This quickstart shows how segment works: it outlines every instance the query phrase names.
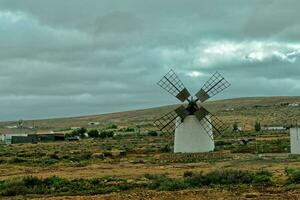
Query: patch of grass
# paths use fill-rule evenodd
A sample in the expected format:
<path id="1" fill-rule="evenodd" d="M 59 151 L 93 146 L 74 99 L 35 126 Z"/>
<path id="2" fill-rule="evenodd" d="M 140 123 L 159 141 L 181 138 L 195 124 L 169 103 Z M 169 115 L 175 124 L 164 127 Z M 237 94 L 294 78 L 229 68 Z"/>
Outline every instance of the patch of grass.
<path id="1" fill-rule="evenodd" d="M 235 145 L 231 150 L 232 153 L 288 153 L 290 148 L 289 140 L 287 139 L 278 139 L 274 140 L 267 140 L 252 142 L 250 142 L 246 145 Z"/>
<path id="2" fill-rule="evenodd" d="M 146 174 L 145 177 L 151 181 L 149 188 L 151 189 L 172 191 L 175 190 L 205 186 L 211 186 L 215 185 L 226 186 L 239 185 L 243 184 L 250 185 L 270 185 L 271 183 L 272 174 L 267 171 L 263 171 L 253 172 L 237 170 L 217 170 L 206 174 L 201 173 L 185 172 L 182 179 L 173 179 L 169 178 L 165 175 L 152 175 Z"/>
<path id="3" fill-rule="evenodd" d="M 42 195 L 48 194 L 55 195 L 75 195 L 82 194 L 80 195 L 100 194 L 128 190 L 134 187 L 136 187 L 134 183 L 129 184 L 126 179 L 117 179 L 112 177 L 108 177 L 99 179 L 74 179 L 70 180 L 54 176 L 42 179 L 35 177 L 29 176 L 21 179 L 19 178 L 0 182 L 0 191 L 2 196 L 6 196 L 29 195 L 29 194 Z"/>

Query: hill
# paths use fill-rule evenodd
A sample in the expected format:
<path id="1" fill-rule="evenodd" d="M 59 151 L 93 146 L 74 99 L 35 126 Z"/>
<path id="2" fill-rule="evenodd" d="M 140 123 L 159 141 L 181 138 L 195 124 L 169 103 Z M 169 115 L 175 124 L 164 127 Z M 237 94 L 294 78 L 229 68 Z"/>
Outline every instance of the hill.
<path id="1" fill-rule="evenodd" d="M 286 125 L 295 124 L 300 115 L 300 107 L 287 106 L 291 103 L 300 103 L 300 97 L 246 97 L 240 98 L 210 101 L 204 104 L 205 107 L 226 123 L 232 124 L 236 122 L 244 129 L 252 129 L 255 122 L 258 121 L 263 125 Z M 119 126 L 151 125 L 154 119 L 173 109 L 179 105 L 169 105 L 160 107 L 122 112 L 106 114 L 86 116 L 66 118 L 47 119 L 37 120 L 34 121 L 35 130 L 27 128 L 33 125 L 33 121 L 24 121 L 24 131 L 29 132 L 44 131 L 48 131 L 52 130 L 57 131 L 70 129 L 72 127 L 86 127 L 101 128 L 109 125 L 110 124 L 116 124 Z M 7 126 L 16 125 L 16 122 L 0 122 L 0 132 L 19 132 L 19 129 L 8 129 Z M 88 122 L 100 122 L 96 125 L 89 125 Z"/>

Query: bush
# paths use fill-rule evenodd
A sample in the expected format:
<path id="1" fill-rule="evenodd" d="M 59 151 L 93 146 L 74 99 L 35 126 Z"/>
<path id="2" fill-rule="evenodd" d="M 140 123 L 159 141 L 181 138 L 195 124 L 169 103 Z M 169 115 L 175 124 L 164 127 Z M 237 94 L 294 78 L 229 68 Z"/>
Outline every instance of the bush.
<path id="1" fill-rule="evenodd" d="M 90 130 L 88 132 L 89 137 L 95 138 L 99 137 L 99 131 L 94 129 Z"/>
<path id="2" fill-rule="evenodd" d="M 169 178 L 164 175 L 152 175 L 146 174 L 145 177 L 151 181 L 150 189 L 163 190 L 175 190 L 189 188 L 200 187 L 202 186 L 221 185 L 227 186 L 232 185 L 246 184 L 255 185 L 267 185 L 271 183 L 271 179 L 272 175 L 270 172 L 264 171 L 253 172 L 237 170 L 217 170 L 206 174 L 200 173 L 194 173 L 189 171 L 185 172 L 182 179 L 173 179 Z"/>
<path id="3" fill-rule="evenodd" d="M 0 181 L 0 192 L 2 196 L 12 196 L 32 194 L 62 195 L 76 195 L 80 194 L 84 195 L 93 194 L 100 194 L 127 190 L 132 188 L 135 184 L 128 184 L 126 179 L 117 179 L 112 177 L 92 179 L 74 179 L 70 180 L 54 176 L 43 179 L 35 177 L 30 176 L 20 179 L 16 179 L 10 180 Z M 112 185 L 108 182 L 112 182 L 117 183 Z"/>
<path id="4" fill-rule="evenodd" d="M 86 136 L 84 135 L 87 131 L 87 129 L 83 127 L 80 128 L 75 130 L 74 130 L 70 133 L 66 134 L 66 135 L 67 138 L 77 136 L 83 137 L 82 138 Z"/>
<path id="5" fill-rule="evenodd" d="M 113 137 L 114 136 L 114 132 L 112 131 L 101 131 L 99 135 L 100 138 Z"/>
<path id="6" fill-rule="evenodd" d="M 238 124 L 235 122 L 233 125 L 233 132 L 237 132 L 238 130 Z"/>
<path id="7" fill-rule="evenodd" d="M 251 183 L 252 180 L 251 173 L 245 171 L 235 170 L 220 170 L 218 171 L 214 171 L 207 174 L 206 175 L 211 185 L 212 184 L 223 184 L 228 185 L 232 184 L 232 185 L 236 184 L 240 184 L 242 183 L 247 184 Z"/>
<path id="8" fill-rule="evenodd" d="M 145 174 L 144 177 L 152 181 L 151 182 L 149 185 L 149 189 L 154 189 L 162 191 L 173 191 L 186 188 L 189 186 L 182 180 L 178 180 L 169 178 L 164 175 L 157 175 Z"/>
<path id="9" fill-rule="evenodd" d="M 286 169 L 285 171 L 288 177 L 287 181 L 289 185 L 290 184 L 299 184 L 300 182 L 300 170 L 290 169 Z"/>
<path id="10" fill-rule="evenodd" d="M 262 131 L 261 130 L 261 126 L 260 122 L 256 122 L 255 124 L 255 128 L 254 126 L 256 132 Z"/>
<path id="11" fill-rule="evenodd" d="M 252 183 L 260 185 L 267 185 L 271 184 L 272 173 L 268 171 L 259 171 L 255 173 L 254 173 L 252 177 Z"/>
<path id="12" fill-rule="evenodd" d="M 172 150 L 169 144 L 167 144 L 159 150 L 162 151 L 160 152 L 167 153 L 172 151 Z"/>
<path id="13" fill-rule="evenodd" d="M 119 131 L 126 132 L 133 132 L 136 130 L 134 128 L 126 127 L 127 128 L 123 128 Z"/>
<path id="14" fill-rule="evenodd" d="M 112 131 L 107 131 L 106 133 L 106 137 L 110 137 L 110 138 L 114 136 L 114 132 Z"/>
<path id="15" fill-rule="evenodd" d="M 108 126 L 107 129 L 117 129 L 119 127 L 115 124 L 112 124 Z"/>
<path id="16" fill-rule="evenodd" d="M 150 136 L 158 136 L 158 133 L 155 131 L 149 131 L 148 134 Z"/>

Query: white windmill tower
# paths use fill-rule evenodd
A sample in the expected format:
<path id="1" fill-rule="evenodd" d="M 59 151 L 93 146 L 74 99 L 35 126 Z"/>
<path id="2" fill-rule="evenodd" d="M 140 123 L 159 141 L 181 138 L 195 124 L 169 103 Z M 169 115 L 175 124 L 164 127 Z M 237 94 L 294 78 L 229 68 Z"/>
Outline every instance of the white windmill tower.
<path id="1" fill-rule="evenodd" d="M 197 98 L 193 98 L 173 70 L 171 70 L 157 83 L 160 86 L 178 99 L 183 103 L 187 101 L 187 105 L 183 104 L 174 110 L 164 115 L 153 123 L 161 130 L 171 133 L 175 131 L 174 152 L 192 153 L 193 152 L 209 152 L 214 150 L 214 134 L 221 134 L 221 131 L 226 128 L 225 124 L 204 108 L 202 104 L 201 106 L 197 103 L 202 103 L 211 97 L 219 93 L 231 85 L 217 71 L 213 75 L 195 95 Z"/>

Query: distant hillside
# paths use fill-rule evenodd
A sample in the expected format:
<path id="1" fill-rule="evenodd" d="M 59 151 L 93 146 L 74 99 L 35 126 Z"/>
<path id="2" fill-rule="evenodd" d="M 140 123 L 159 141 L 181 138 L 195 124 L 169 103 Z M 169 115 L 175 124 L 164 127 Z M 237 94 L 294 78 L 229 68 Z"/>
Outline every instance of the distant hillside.
<path id="1" fill-rule="evenodd" d="M 300 119 L 300 107 L 293 107 L 286 105 L 290 103 L 300 103 L 300 97 L 251 97 L 247 98 L 241 98 L 221 100 L 209 101 L 203 105 L 225 122 L 231 124 L 235 122 L 245 129 L 252 129 L 255 121 L 259 121 L 264 125 L 288 125 L 296 122 L 297 119 Z M 35 120 L 34 122 L 30 121 L 24 121 L 24 128 L 22 131 L 29 132 L 70 129 L 70 127 L 88 127 L 101 128 L 113 123 L 119 126 L 133 126 L 153 123 L 154 119 L 173 109 L 179 105 L 172 105 L 168 106 L 123 112 L 107 114 L 86 116 L 66 118 Z M 17 125 L 15 122 L 0 122 L 0 132 L 19 132 L 22 130 L 16 129 L 8 129 L 7 126 Z M 88 125 L 89 122 L 99 122 L 99 125 Z M 34 130 L 27 128 L 33 125 L 37 128 Z"/>

